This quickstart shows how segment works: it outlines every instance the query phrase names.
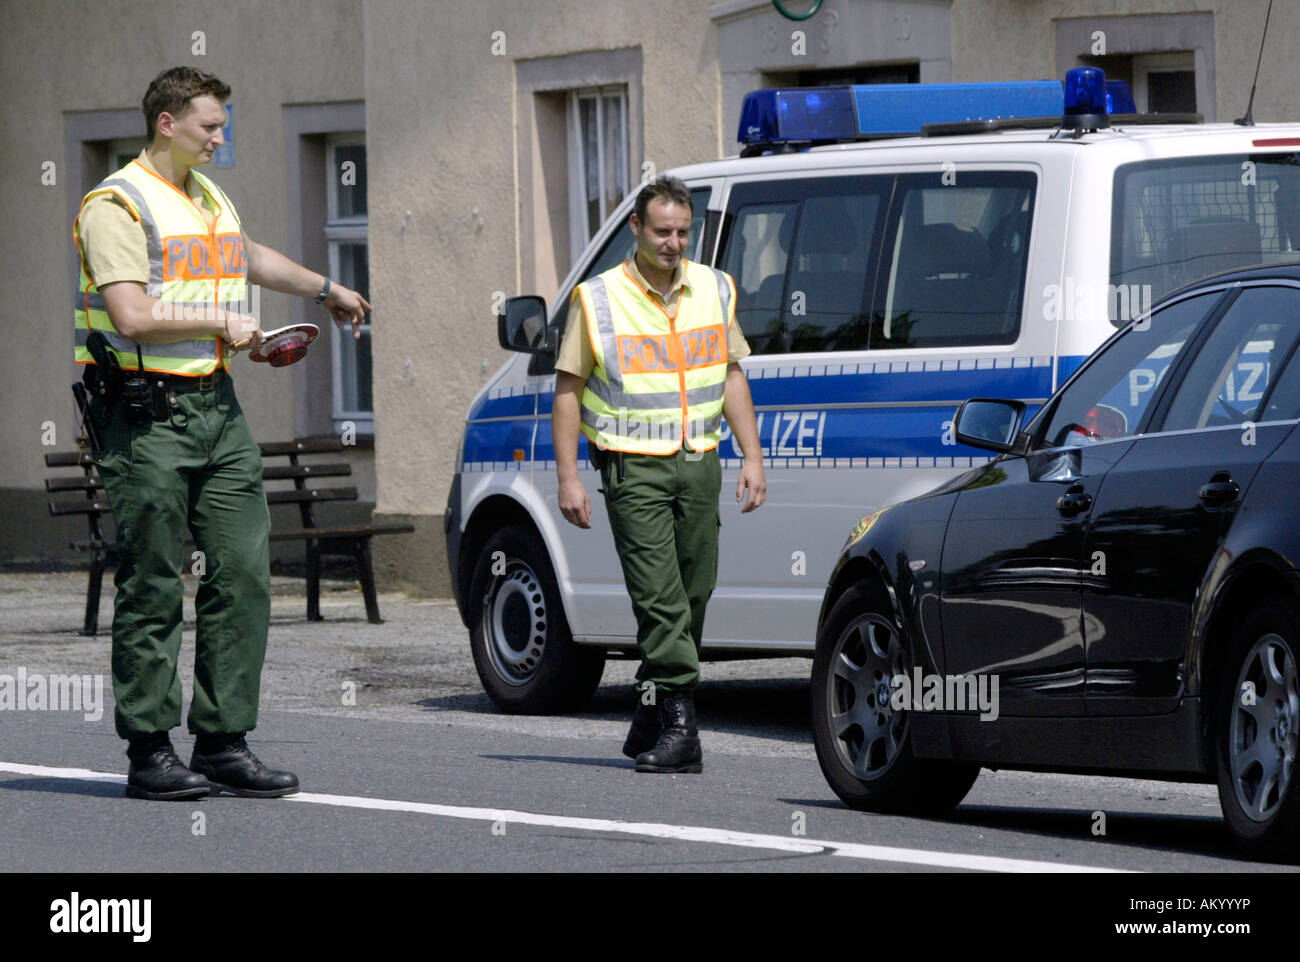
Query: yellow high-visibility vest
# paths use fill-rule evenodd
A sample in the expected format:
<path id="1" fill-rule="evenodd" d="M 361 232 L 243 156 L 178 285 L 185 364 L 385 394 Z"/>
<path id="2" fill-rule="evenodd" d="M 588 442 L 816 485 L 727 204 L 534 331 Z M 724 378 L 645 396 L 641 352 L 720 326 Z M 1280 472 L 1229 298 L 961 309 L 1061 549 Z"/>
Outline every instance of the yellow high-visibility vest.
<path id="1" fill-rule="evenodd" d="M 190 171 L 209 201 L 215 216 L 210 226 L 189 196 L 135 159 L 87 193 L 81 205 L 98 195 L 113 194 L 145 231 L 150 271 L 145 293 L 160 300 L 157 310 L 172 312 L 173 317 L 194 319 L 213 315 L 214 308 L 245 313 L 247 263 L 240 221 L 232 203 L 220 188 L 198 171 Z M 136 342 L 121 335 L 111 323 L 104 301 L 88 271 L 79 226 L 80 212 L 72 230 L 82 266 L 75 296 L 75 359 L 78 364 L 94 363 L 85 345 L 91 331 L 102 331 L 123 370 L 138 368 Z M 213 372 L 219 366 L 230 367 L 218 336 L 204 335 L 172 343 L 140 342 L 145 370 L 199 377 Z"/>
<path id="2" fill-rule="evenodd" d="M 709 451 L 719 446 L 728 353 L 727 334 L 735 315 L 735 286 L 727 273 L 682 259 L 686 285 L 679 298 L 676 316 L 672 318 L 631 276 L 626 262 L 577 286 L 575 296 L 581 297 L 596 365 L 581 396 L 581 429 L 592 444 L 615 451 L 661 455 L 674 454 L 685 444 L 692 451 Z"/>

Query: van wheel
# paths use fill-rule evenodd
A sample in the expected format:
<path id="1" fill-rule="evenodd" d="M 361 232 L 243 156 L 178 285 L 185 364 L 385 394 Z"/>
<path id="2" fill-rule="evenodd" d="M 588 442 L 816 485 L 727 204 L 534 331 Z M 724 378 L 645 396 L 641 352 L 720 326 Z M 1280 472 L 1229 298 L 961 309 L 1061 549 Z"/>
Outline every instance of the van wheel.
<path id="1" fill-rule="evenodd" d="M 817 759 L 830 787 L 850 808 L 902 814 L 945 814 L 961 802 L 979 774 L 978 764 L 914 758 L 909 741 L 909 711 L 891 708 L 892 677 L 912 672 L 914 655 L 883 590 L 861 585 L 848 589 L 835 603 L 818 635 L 811 679 L 812 722 Z"/>
<path id="2" fill-rule="evenodd" d="M 1216 689 L 1215 738 L 1219 795 L 1227 826 L 1242 846 L 1253 858 L 1293 862 L 1300 858 L 1300 796 L 1296 768 L 1300 704 L 1296 658 L 1300 647 L 1300 616 L 1292 603 L 1273 597 L 1257 608 L 1235 634 Z"/>
<path id="3" fill-rule="evenodd" d="M 470 594 L 471 651 L 483 688 L 500 709 L 509 713 L 544 714 L 582 708 L 594 693 L 604 669 L 604 651 L 574 644 L 561 606 L 558 588 L 545 548 L 535 532 L 522 526 L 510 526 L 492 534 L 481 547 L 472 573 Z"/>

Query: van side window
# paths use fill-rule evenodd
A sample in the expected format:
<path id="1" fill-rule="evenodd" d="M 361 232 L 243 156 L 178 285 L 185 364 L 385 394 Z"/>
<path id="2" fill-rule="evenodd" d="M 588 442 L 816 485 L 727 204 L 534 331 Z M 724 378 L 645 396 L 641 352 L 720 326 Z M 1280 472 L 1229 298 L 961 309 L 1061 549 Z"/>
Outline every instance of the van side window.
<path id="1" fill-rule="evenodd" d="M 724 225 L 719 267 L 731 274 L 737 285 L 737 319 L 755 355 L 863 349 L 867 348 L 881 224 L 893 176 L 818 178 L 740 183 L 732 188 Z"/>
<path id="2" fill-rule="evenodd" d="M 1036 179 L 1030 172 L 963 171 L 901 177 L 891 210 L 885 257 L 886 262 L 871 339 L 872 348 L 971 346 L 1014 343 L 1019 333 Z"/>
<path id="3" fill-rule="evenodd" d="M 1219 271 L 1290 259 L 1300 247 L 1300 157 L 1293 151 L 1284 153 L 1163 159 L 1129 164 L 1117 168 L 1114 177 L 1110 282 L 1117 287 L 1148 288 L 1144 299 L 1149 303 L 1184 284 Z"/>

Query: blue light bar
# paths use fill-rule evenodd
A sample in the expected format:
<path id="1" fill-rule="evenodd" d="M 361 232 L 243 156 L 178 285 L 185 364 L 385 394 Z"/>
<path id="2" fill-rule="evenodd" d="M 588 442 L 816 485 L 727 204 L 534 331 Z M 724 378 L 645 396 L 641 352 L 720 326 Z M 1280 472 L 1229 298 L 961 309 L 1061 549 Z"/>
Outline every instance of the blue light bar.
<path id="1" fill-rule="evenodd" d="M 744 145 L 767 145 L 851 140 L 859 138 L 920 134 L 924 125 L 997 119 L 1060 116 L 1064 107 L 1062 84 L 1056 81 L 942 84 L 890 84 L 759 90 L 747 94 L 742 106 L 738 140 Z"/>
<path id="2" fill-rule="evenodd" d="M 999 119 L 1059 116 L 1063 108 L 1062 85 L 1057 81 L 926 84 L 858 85 L 853 88 L 858 110 L 859 135 L 878 136 L 919 133 L 923 125 Z"/>
<path id="3" fill-rule="evenodd" d="M 1106 80 L 1107 100 L 1107 112 L 1111 114 L 1136 114 L 1137 110 L 1134 97 L 1130 86 L 1126 81 Z"/>
<path id="4" fill-rule="evenodd" d="M 852 139 L 858 136 L 856 112 L 851 87 L 801 88 L 788 90 L 768 89 L 749 92 L 743 101 L 738 140 L 745 144 L 766 144 L 796 141 L 827 141 Z"/>

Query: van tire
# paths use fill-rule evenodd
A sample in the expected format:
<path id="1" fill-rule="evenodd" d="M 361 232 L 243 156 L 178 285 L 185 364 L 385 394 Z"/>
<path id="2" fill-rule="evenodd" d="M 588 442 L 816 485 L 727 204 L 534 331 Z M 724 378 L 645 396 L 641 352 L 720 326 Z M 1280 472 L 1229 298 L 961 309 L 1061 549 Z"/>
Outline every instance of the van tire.
<path id="1" fill-rule="evenodd" d="M 541 538 L 529 527 L 512 525 L 493 533 L 482 545 L 475 560 L 470 585 L 468 612 L 472 655 L 482 686 L 498 708 L 507 713 L 548 714 L 583 708 L 597 688 L 604 669 L 604 650 L 575 645 L 565 618 L 553 569 Z"/>
<path id="2" fill-rule="evenodd" d="M 880 587 L 861 584 L 848 588 L 833 605 L 818 635 L 812 673 L 810 697 L 814 741 L 818 762 L 830 787 L 849 807 L 872 812 L 939 816 L 953 810 L 967 794 L 981 770 L 977 764 L 947 760 L 917 759 L 912 753 L 907 711 L 894 711 L 879 695 L 894 673 L 909 674 L 914 664 L 914 647 L 900 627 L 887 594 Z M 836 664 L 854 666 L 862 671 L 859 684 L 834 671 Z M 849 715 L 849 725 L 837 732 L 834 716 Z"/>

